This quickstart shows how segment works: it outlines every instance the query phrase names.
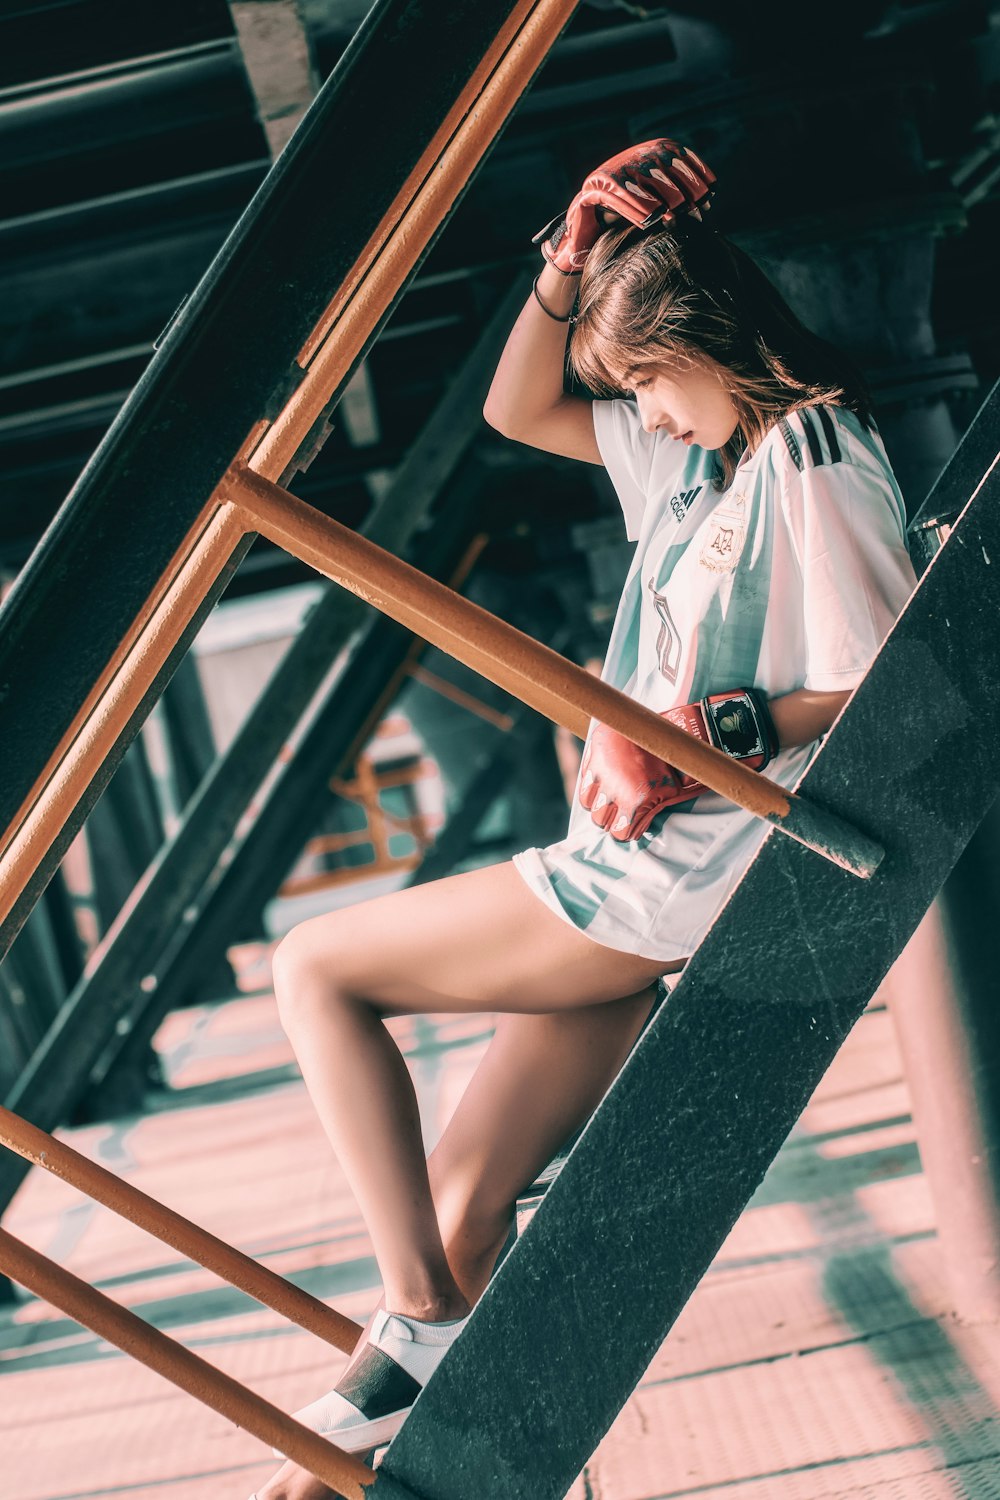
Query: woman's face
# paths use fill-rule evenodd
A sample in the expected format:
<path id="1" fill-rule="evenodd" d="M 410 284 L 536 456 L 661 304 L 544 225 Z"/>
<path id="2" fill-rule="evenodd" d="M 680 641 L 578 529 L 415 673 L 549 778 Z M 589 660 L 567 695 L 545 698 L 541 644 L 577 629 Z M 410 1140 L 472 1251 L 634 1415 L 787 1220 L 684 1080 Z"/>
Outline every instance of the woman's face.
<path id="1" fill-rule="evenodd" d="M 738 426 L 738 412 L 725 384 L 725 372 L 717 365 L 685 362 L 684 366 L 661 364 L 641 366 L 625 372 L 621 388 L 634 393 L 644 429 L 648 432 L 663 430 L 673 439 L 712 450 L 722 448 L 734 434 Z"/>

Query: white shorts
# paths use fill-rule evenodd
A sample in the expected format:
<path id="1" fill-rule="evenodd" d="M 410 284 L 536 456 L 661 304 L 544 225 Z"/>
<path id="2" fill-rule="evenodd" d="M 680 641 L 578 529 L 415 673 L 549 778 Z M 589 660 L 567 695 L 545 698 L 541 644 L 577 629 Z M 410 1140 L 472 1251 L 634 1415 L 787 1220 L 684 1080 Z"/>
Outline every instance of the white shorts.
<path id="1" fill-rule="evenodd" d="M 513 857 L 513 864 L 529 887 L 552 911 L 602 945 L 656 960 L 672 961 L 690 957 L 773 826 L 713 793 L 703 793 L 688 810 L 658 814 L 641 840 L 622 844 L 600 829 L 579 802 L 577 786 L 566 838 L 543 848 L 528 848 Z M 790 789 L 799 781 L 818 745 L 818 741 L 780 753 L 765 771 L 767 777 Z"/>

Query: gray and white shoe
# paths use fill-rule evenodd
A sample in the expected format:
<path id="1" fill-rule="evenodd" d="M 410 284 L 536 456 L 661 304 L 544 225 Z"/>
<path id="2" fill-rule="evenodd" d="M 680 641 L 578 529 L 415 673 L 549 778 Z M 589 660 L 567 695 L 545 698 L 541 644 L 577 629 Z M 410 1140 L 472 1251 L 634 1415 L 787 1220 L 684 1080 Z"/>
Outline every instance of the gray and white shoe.
<path id="1" fill-rule="evenodd" d="M 418 1395 L 468 1321 L 469 1315 L 446 1323 L 428 1323 L 379 1308 L 367 1327 L 364 1344 L 332 1391 L 294 1414 L 297 1420 L 351 1454 L 365 1453 L 390 1441 L 404 1421 Z"/>

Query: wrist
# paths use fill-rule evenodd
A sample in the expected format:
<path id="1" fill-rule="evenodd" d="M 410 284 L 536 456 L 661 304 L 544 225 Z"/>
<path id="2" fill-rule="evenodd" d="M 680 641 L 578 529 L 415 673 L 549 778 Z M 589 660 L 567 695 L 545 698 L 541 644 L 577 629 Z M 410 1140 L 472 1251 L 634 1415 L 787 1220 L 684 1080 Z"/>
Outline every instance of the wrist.
<path id="1" fill-rule="evenodd" d="M 569 311 L 576 297 L 580 280 L 580 272 L 562 272 L 543 256 L 542 265 L 537 278 L 538 288 L 548 304 L 561 313 Z"/>
<path id="2" fill-rule="evenodd" d="M 532 290 L 535 301 L 545 315 L 552 321 L 565 325 L 569 325 L 576 321 L 571 311 L 564 314 L 557 312 L 543 297 L 538 289 L 539 276 L 536 276 L 533 282 Z"/>
<path id="3" fill-rule="evenodd" d="M 779 735 L 764 695 L 750 687 L 726 693 L 709 695 L 701 700 L 700 705 L 712 743 L 734 758 L 751 761 L 754 769 L 763 770 L 779 751 Z"/>

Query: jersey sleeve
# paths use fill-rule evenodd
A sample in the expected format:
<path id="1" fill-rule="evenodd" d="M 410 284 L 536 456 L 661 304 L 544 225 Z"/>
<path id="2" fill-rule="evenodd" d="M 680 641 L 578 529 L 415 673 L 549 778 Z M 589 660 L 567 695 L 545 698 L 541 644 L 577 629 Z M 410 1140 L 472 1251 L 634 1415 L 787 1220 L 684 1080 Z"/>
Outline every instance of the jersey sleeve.
<path id="1" fill-rule="evenodd" d="M 907 548 L 899 503 L 889 481 L 874 461 L 869 465 L 843 461 L 787 470 L 782 505 L 802 577 L 806 664 L 805 687 L 819 692 L 853 689 L 862 679 L 915 586 L 916 578 Z"/>
<path id="2" fill-rule="evenodd" d="M 625 518 L 627 538 L 633 541 L 638 539 L 647 497 L 654 449 L 654 434 L 647 433 L 642 425 L 637 406 L 632 401 L 616 399 L 612 400 L 595 400 L 592 405 L 595 436 L 602 460 L 617 493 Z"/>

